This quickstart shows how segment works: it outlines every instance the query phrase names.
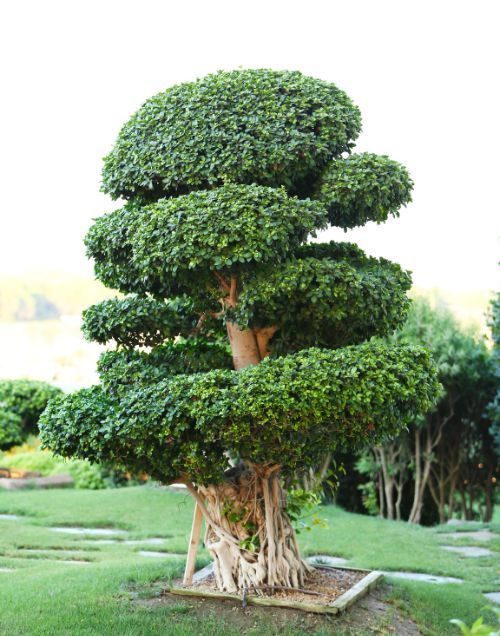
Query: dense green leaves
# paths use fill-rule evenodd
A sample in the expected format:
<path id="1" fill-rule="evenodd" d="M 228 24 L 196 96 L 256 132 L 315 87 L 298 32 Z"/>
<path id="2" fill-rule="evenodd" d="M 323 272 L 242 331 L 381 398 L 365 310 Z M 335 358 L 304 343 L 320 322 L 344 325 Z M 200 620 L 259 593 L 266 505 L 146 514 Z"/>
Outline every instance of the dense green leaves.
<path id="1" fill-rule="evenodd" d="M 44 443 L 60 454 L 99 460 L 119 461 L 130 470 L 144 470 L 164 481 L 172 481 L 184 475 L 200 483 L 219 479 L 227 461 L 222 455 L 225 450 L 255 462 L 279 462 L 286 471 L 307 467 L 322 453 L 336 448 L 343 443 L 377 442 L 396 432 L 420 411 L 428 409 L 433 403 L 440 387 L 427 351 L 412 346 L 390 347 L 384 345 L 367 344 L 335 351 L 312 349 L 276 359 L 268 358 L 258 365 L 239 372 L 218 370 L 200 374 L 180 375 L 146 386 L 134 383 L 117 396 L 96 386 L 51 403 L 43 418 L 42 437 Z"/>
<path id="2" fill-rule="evenodd" d="M 413 183 L 405 167 L 385 156 L 380 156 L 368 153 L 352 154 L 346 158 L 338 158 L 331 161 L 325 169 L 315 188 L 315 197 L 328 207 L 330 223 L 346 229 L 364 225 L 367 221 L 385 222 L 389 215 L 398 216 L 400 207 L 410 202 Z"/>
<path id="3" fill-rule="evenodd" d="M 486 374 L 478 368 L 490 366 L 488 350 L 483 340 L 478 340 L 474 333 L 470 330 L 463 329 L 449 310 L 445 308 L 433 309 L 427 300 L 419 299 L 412 303 L 412 309 L 404 326 L 391 336 L 390 342 L 396 344 L 417 344 L 426 347 L 431 353 L 438 370 L 440 380 L 446 388 L 448 393 L 456 393 L 461 395 L 481 377 Z"/>
<path id="4" fill-rule="evenodd" d="M 185 291 L 189 292 L 216 284 L 213 271 L 221 272 L 227 276 L 236 275 L 260 264 L 282 260 L 302 243 L 315 229 L 326 227 L 326 213 L 322 205 L 316 202 L 289 197 L 284 190 L 252 185 L 227 184 L 210 191 L 199 191 L 175 198 L 161 200 L 143 208 L 128 206 L 98 219 L 89 232 L 86 240 L 88 252 L 95 260 L 97 274 L 104 283 L 112 285 L 124 291 L 142 290 L 167 296 Z"/>
<path id="5" fill-rule="evenodd" d="M 148 100 L 122 129 L 103 167 L 103 191 L 129 200 L 125 206 L 96 220 L 85 239 L 88 255 L 94 259 L 96 275 L 106 285 L 135 296 L 99 303 L 84 314 L 85 335 L 102 343 L 112 340 L 128 348 L 103 354 L 98 364 L 102 385 L 52 401 L 43 417 L 43 442 L 59 454 L 115 463 L 131 472 L 146 472 L 164 482 L 185 477 L 203 483 L 220 480 L 230 452 L 258 462 L 281 463 L 288 472 L 314 464 L 318 455 L 343 443 L 353 445 L 397 432 L 409 419 L 430 406 L 439 391 L 434 369 L 422 349 L 377 345 L 345 346 L 387 334 L 402 324 L 408 307 L 409 274 L 388 260 L 369 258 L 353 244 L 304 244 L 310 235 L 332 223 L 345 228 L 363 224 L 368 220 L 383 221 L 410 200 L 411 180 L 403 167 L 387 158 L 367 154 L 347 156 L 360 130 L 360 114 L 349 98 L 332 84 L 287 71 L 241 70 L 220 73 L 173 87 Z M 225 322 L 253 328 L 255 335 L 230 327 L 234 359 L 256 362 L 267 352 L 266 334 L 275 333 L 269 347 L 273 355 L 301 352 L 279 358 L 269 357 L 255 367 L 232 372 L 228 346 L 219 344 Z M 152 345 L 150 352 L 129 349 Z"/>
<path id="6" fill-rule="evenodd" d="M 131 387 L 129 392 L 120 395 L 120 399 L 104 391 L 101 386 L 94 386 L 50 402 L 41 420 L 41 442 L 56 454 L 65 457 L 86 458 L 93 462 L 109 462 L 116 467 L 136 473 L 146 473 L 165 483 L 179 480 L 186 472 L 193 477 L 200 475 L 208 481 L 219 482 L 228 462 L 223 446 L 205 438 L 203 430 L 198 429 L 182 415 L 185 404 L 184 384 L 180 384 L 174 379 L 149 386 Z M 177 377 L 196 380 L 199 375 Z M 231 372 L 211 372 L 222 374 Z"/>
<path id="7" fill-rule="evenodd" d="M 205 372 L 214 369 L 232 369 L 232 360 L 229 345 L 205 340 L 200 338 L 192 338 L 173 342 L 168 342 L 155 348 L 151 352 L 126 350 L 108 351 L 101 355 L 98 364 L 99 375 L 107 390 L 114 392 L 119 391 L 125 386 L 141 383 L 145 385 L 157 382 L 175 375 L 182 374 Z"/>
<path id="8" fill-rule="evenodd" d="M 121 345 L 130 346 L 151 346 L 160 344 L 168 338 L 173 338 L 179 335 L 187 335 L 196 327 L 198 316 L 193 310 L 193 303 L 183 298 L 177 298 L 168 302 L 158 301 L 150 297 L 133 295 L 122 299 L 116 298 L 103 301 L 90 307 L 83 312 L 83 324 L 82 329 L 86 338 L 104 344 L 112 340 Z"/>
<path id="9" fill-rule="evenodd" d="M 156 199 L 169 195 L 220 185 L 227 179 L 241 183 L 258 183 L 275 187 L 283 185 L 292 190 L 306 179 L 311 179 L 330 158 L 350 149 L 361 128 L 359 111 L 346 94 L 332 84 L 294 72 L 259 69 L 215 73 L 195 82 L 189 82 L 174 86 L 148 100 L 121 130 L 114 148 L 105 159 L 103 174 L 103 190 L 113 196 L 131 198 L 141 195 Z"/>
<path id="10" fill-rule="evenodd" d="M 492 422 L 491 431 L 491 435 L 494 437 L 497 449 L 500 455 L 500 362 L 500 293 L 497 293 L 491 303 L 491 316 L 489 325 L 491 329 L 491 333 L 494 345 L 493 349 L 492 362 L 494 372 L 496 379 L 496 384 L 497 388 L 495 396 L 487 408 L 488 415 Z"/>
<path id="11" fill-rule="evenodd" d="M 0 409 L 8 411 L 21 418 L 21 425 L 23 436 L 37 432 L 37 428 L 38 420 L 48 401 L 53 397 L 62 393 L 61 389 L 44 382 L 22 379 L 18 380 L 0 380 Z"/>
<path id="12" fill-rule="evenodd" d="M 154 293 L 159 291 L 148 280 L 144 281 L 139 277 L 139 273 L 132 260 L 132 246 L 130 239 L 139 214 L 140 206 L 128 202 L 124 207 L 97 218 L 85 237 L 86 255 L 94 259 L 94 266 L 96 277 L 106 286 L 117 289 L 125 293 L 135 293 L 144 294 L 148 292 Z M 173 295 L 169 292 L 162 295 L 166 297 Z"/>
<path id="13" fill-rule="evenodd" d="M 228 184 L 213 190 L 195 192 L 172 199 L 164 199 L 145 208 L 131 238 L 133 254 L 133 261 L 142 277 L 155 276 L 166 289 L 172 279 L 188 291 L 200 284 L 200 277 L 209 276 L 209 283 L 214 285 L 213 270 L 228 275 L 237 275 L 263 263 L 276 263 L 281 261 L 303 242 L 317 228 L 326 227 L 326 213 L 322 205 L 315 202 L 288 197 L 285 190 L 252 185 L 250 186 Z"/>
<path id="14" fill-rule="evenodd" d="M 22 442 L 24 438 L 22 427 L 22 421 L 20 416 L 13 412 L 1 406 L 0 403 L 0 450 L 5 450 L 13 446 Z"/>
<path id="15" fill-rule="evenodd" d="M 338 347 L 361 342 L 375 335 L 386 335 L 403 324 L 409 304 L 406 292 L 411 286 L 411 277 L 397 265 L 386 260 L 367 257 L 361 250 L 350 244 L 314 244 L 301 249 L 297 258 L 260 273 L 244 287 L 236 313 L 239 323 L 255 326 L 276 325 L 280 328 L 271 344 L 273 351 L 283 353 L 311 346 Z"/>
<path id="16" fill-rule="evenodd" d="M 223 434 L 228 444 L 236 446 L 240 454 L 257 462 L 272 461 L 277 458 L 289 468 L 303 468 L 326 451 L 333 450 L 343 444 L 376 443 L 400 430 L 415 413 L 428 408 L 433 404 L 439 387 L 433 364 L 427 352 L 416 347 L 389 347 L 382 345 L 366 344 L 337 350 L 312 349 L 275 359 L 267 359 L 258 366 L 247 368 L 228 404 L 228 427 L 223 427 Z"/>

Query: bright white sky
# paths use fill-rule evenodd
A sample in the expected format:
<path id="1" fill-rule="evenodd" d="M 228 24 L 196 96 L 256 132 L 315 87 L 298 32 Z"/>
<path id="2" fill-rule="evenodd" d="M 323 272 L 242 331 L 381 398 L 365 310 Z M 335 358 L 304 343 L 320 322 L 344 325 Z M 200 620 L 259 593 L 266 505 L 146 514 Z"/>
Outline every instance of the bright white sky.
<path id="1" fill-rule="evenodd" d="M 413 271 L 416 285 L 461 290 L 484 290 L 498 287 L 497 268 L 500 227 L 498 202 L 500 130 L 498 4 L 495 0 L 411 2 L 381 0 L 233 1 L 104 0 L 98 1 L 11 0 L 2 3 L 0 11 L 0 52 L 2 63 L 0 114 L 1 138 L 0 174 L 1 178 L 0 273 L 67 271 L 91 274 L 81 240 L 92 219 L 116 205 L 99 192 L 101 158 L 109 151 L 120 127 L 145 99 L 169 86 L 220 69 L 251 67 L 292 68 L 337 84 L 361 107 L 365 127 L 356 149 L 386 154 L 407 165 L 416 183 L 414 201 L 399 218 L 381 226 L 371 225 L 351 233 L 329 232 L 332 237 L 356 241 L 370 253 L 395 260 Z"/>

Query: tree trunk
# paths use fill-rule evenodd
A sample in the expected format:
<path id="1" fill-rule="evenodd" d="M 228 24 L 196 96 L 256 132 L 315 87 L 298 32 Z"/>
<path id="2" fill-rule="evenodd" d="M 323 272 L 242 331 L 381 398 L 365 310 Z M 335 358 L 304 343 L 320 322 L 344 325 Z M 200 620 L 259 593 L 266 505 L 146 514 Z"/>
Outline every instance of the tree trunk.
<path id="1" fill-rule="evenodd" d="M 219 590 L 229 592 L 242 592 L 245 588 L 262 595 L 262 588 L 277 586 L 297 588 L 303 587 L 306 575 L 311 569 L 300 557 L 294 530 L 286 512 L 286 495 L 281 485 L 278 471 L 261 467 L 251 467 L 241 465 L 231 471 L 231 477 L 218 484 L 196 487 L 187 485 L 201 506 L 206 522 L 205 544 L 213 559 L 215 579 Z"/>
<path id="2" fill-rule="evenodd" d="M 394 513 L 394 499 L 393 495 L 394 487 L 394 478 L 390 475 L 384 447 L 380 447 L 377 449 L 379 455 L 383 478 L 385 495 L 387 510 L 387 519 L 393 520 L 395 516 Z"/>
<path id="3" fill-rule="evenodd" d="M 493 511 L 493 494 L 492 481 L 493 473 L 494 472 L 490 471 L 488 478 L 484 486 L 485 504 L 485 512 L 482 520 L 484 524 L 492 521 Z"/>
<path id="4" fill-rule="evenodd" d="M 270 351 L 268 347 L 269 342 L 278 329 L 275 325 L 258 329 L 253 329 L 254 332 L 261 360 L 270 355 Z"/>
<path id="5" fill-rule="evenodd" d="M 401 480 L 397 482 L 396 483 L 397 496 L 395 504 L 396 516 L 396 520 L 400 521 L 401 519 L 401 506 L 403 494 L 404 481 Z"/>
<path id="6" fill-rule="evenodd" d="M 454 413 L 452 409 L 450 415 L 438 424 L 434 435 L 429 421 L 425 427 L 426 437 L 426 443 L 424 452 L 422 452 L 420 430 L 416 427 L 415 440 L 415 460 L 416 466 L 414 499 L 408 522 L 420 523 L 422 512 L 424 496 L 434 459 L 432 455 L 433 450 L 439 443 L 441 439 L 444 426 Z"/>
<path id="7" fill-rule="evenodd" d="M 455 507 L 455 496 L 457 479 L 457 475 L 458 474 L 454 473 L 450 482 L 450 485 L 448 497 L 448 514 L 447 516 L 448 520 L 453 518 L 454 511 Z"/>
<path id="8" fill-rule="evenodd" d="M 467 520 L 467 509 L 466 498 L 463 485 L 461 485 L 459 493 L 460 495 L 462 507 L 462 519 Z"/>
<path id="9" fill-rule="evenodd" d="M 309 471 L 302 476 L 302 481 L 304 490 L 309 491 L 313 491 L 320 488 L 328 473 L 332 458 L 332 453 L 326 453 L 320 466 L 316 467 L 316 466 L 310 468 Z"/>
<path id="10" fill-rule="evenodd" d="M 249 329 L 242 330 L 234 323 L 228 321 L 226 325 L 229 341 L 231 346 L 234 368 L 239 370 L 252 365 L 257 365 L 261 360 L 259 349 L 256 337 L 253 331 Z"/>
<path id="11" fill-rule="evenodd" d="M 303 586 L 305 577 L 311 569 L 300 557 L 296 537 L 286 510 L 286 495 L 281 485 L 278 466 L 256 466 L 248 462 L 230 469 L 221 483 L 196 486 L 187 482 L 188 488 L 199 504 L 206 523 L 205 544 L 213 559 L 215 579 L 219 590 L 233 593 L 251 589 L 262 595 L 262 590 L 276 586 L 299 588 Z M 226 325 L 235 371 L 259 364 L 269 353 L 268 344 L 278 327 L 272 326 L 259 329 L 240 329 L 235 322 L 227 321 Z M 235 275 L 228 281 L 214 271 L 223 291 L 228 293 L 220 299 L 223 308 L 236 308 L 238 300 L 238 282 Z"/>
<path id="12" fill-rule="evenodd" d="M 438 466 L 436 469 L 432 468 L 429 477 L 428 484 L 430 493 L 438 510 L 439 519 L 439 523 L 442 524 L 446 522 L 445 505 L 445 499 L 446 484 L 448 483 L 450 476 L 446 476 L 444 462 L 441 457 L 438 461 Z"/>
<path id="13" fill-rule="evenodd" d="M 415 428 L 415 447 L 414 451 L 415 455 L 415 469 L 414 492 L 413 504 L 408 519 L 409 522 L 414 522 L 419 508 L 419 500 L 421 489 L 421 441 L 420 430 L 417 425 Z"/>
<path id="14" fill-rule="evenodd" d="M 378 484 L 379 506 L 379 516 L 383 518 L 385 518 L 385 498 L 383 484 L 383 480 L 381 471 L 380 470 L 378 477 Z"/>

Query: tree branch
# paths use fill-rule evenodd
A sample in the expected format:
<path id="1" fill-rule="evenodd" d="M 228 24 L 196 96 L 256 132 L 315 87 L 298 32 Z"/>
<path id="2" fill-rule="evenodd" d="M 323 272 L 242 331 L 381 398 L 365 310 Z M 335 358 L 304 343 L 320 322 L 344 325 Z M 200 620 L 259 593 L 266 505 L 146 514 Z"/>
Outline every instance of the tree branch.
<path id="1" fill-rule="evenodd" d="M 226 291 L 230 292 L 231 288 L 228 282 L 216 271 L 212 272 L 221 285 Z"/>
<path id="2" fill-rule="evenodd" d="M 261 359 L 263 359 L 268 356 L 270 352 L 268 348 L 268 344 L 271 339 L 278 329 L 278 327 L 273 325 L 274 326 L 264 327 L 259 329 L 255 328 L 251 330 L 254 332 Z"/>
<path id="3" fill-rule="evenodd" d="M 237 300 L 237 279 L 235 276 L 231 276 L 231 282 L 229 292 L 229 301 L 232 307 L 236 306 Z"/>

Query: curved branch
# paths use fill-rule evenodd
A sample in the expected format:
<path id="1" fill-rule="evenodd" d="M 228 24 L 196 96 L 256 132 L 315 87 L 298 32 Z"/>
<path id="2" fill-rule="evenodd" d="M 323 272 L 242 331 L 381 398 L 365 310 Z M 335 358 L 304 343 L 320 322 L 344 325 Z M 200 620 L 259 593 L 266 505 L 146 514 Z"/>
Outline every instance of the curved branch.
<path id="1" fill-rule="evenodd" d="M 230 292 L 231 288 L 228 282 L 216 271 L 212 272 L 221 285 L 226 291 Z"/>

